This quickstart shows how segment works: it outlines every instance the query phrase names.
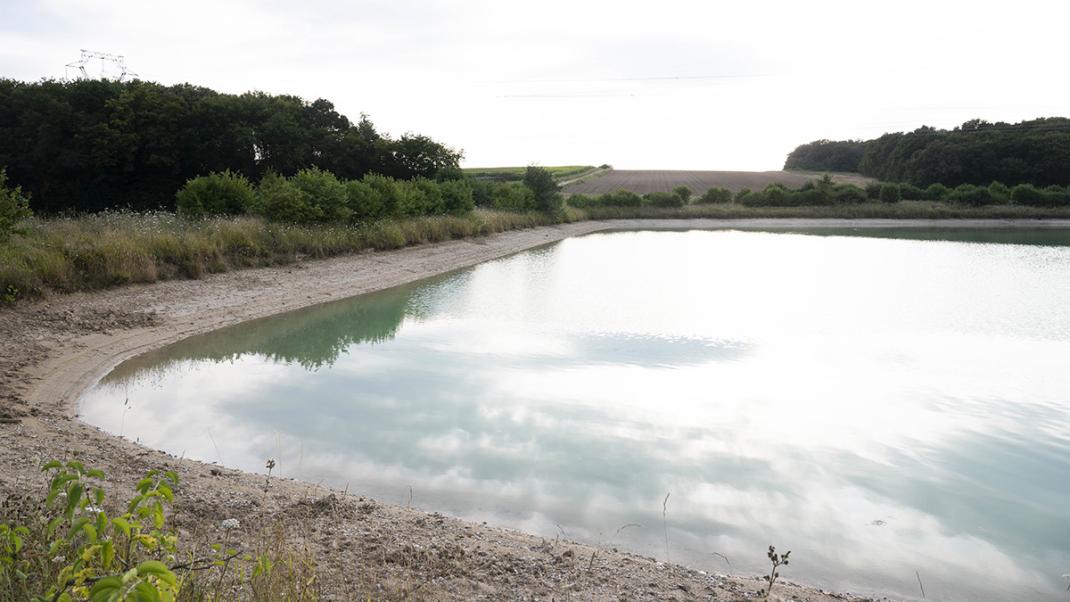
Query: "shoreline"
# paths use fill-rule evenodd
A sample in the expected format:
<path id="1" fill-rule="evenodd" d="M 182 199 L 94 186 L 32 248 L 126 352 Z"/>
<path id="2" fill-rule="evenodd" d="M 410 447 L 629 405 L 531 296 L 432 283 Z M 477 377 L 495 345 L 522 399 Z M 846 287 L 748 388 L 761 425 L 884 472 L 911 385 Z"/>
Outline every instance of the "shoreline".
<path id="1" fill-rule="evenodd" d="M 188 337 L 243 322 L 410 283 L 576 236 L 620 230 L 734 229 L 1010 228 L 1070 228 L 1070 220 L 1021 220 L 779 219 L 638 219 L 576 222 L 405 248 L 217 274 L 198 280 L 177 280 L 65 295 L 0 310 L 0 338 L 10 341 L 0 353 L 0 467 L 0 493 L 0 497 L 36 486 L 39 462 L 78 452 L 87 464 L 104 467 L 110 478 L 126 486 L 152 466 L 176 467 L 183 478 L 182 497 L 191 494 L 187 528 L 203 532 L 235 512 L 253 512 L 265 519 L 303 510 L 310 495 L 356 506 L 359 497 L 297 481 L 282 481 L 262 503 L 246 504 L 263 486 L 263 476 L 177 458 L 96 429 L 77 419 L 80 395 L 121 362 Z M 543 568 L 541 574 L 527 579 L 493 572 L 494 564 L 479 564 L 470 553 L 462 563 L 464 577 L 445 581 L 452 586 L 420 589 L 429 599 L 511 598 L 569 595 L 597 599 L 691 599 L 709 595 L 704 588 L 737 596 L 761 587 L 754 579 L 718 576 L 637 556 L 569 542 L 548 543 L 537 536 L 469 523 L 390 504 L 376 504 L 373 517 L 349 518 L 336 534 L 358 523 L 365 532 L 372 522 L 383 540 L 400 549 L 425 541 L 477 539 L 492 550 L 491 559 L 522 558 Z M 333 539 L 313 542 L 313 550 L 334 556 L 337 566 L 323 566 L 328 581 L 367 557 L 338 552 L 340 534 Z M 391 565 L 384 560 L 368 580 L 404 584 L 424 569 Z M 773 593 L 815 600 L 853 599 L 779 582 Z M 324 515 L 315 520 L 337 521 L 337 516 Z M 423 535 L 411 534 L 423 520 Z M 554 570 L 563 578 L 547 583 Z M 567 583 L 567 589 L 555 589 L 554 583 Z M 577 550 L 565 557 L 562 549 Z"/>

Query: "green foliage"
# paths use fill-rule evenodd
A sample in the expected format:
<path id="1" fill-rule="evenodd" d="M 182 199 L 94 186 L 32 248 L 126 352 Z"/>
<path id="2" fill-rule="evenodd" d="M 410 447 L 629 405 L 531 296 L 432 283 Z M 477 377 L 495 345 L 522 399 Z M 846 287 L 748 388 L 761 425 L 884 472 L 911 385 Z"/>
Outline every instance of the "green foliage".
<path id="1" fill-rule="evenodd" d="M 900 184 L 901 199 L 906 200 L 925 200 L 925 190 L 911 184 Z"/>
<path id="2" fill-rule="evenodd" d="M 351 211 L 347 205 L 347 194 L 345 186 L 334 174 L 316 168 L 302 169 L 291 178 L 291 183 L 301 194 L 311 208 L 311 221 L 317 221 L 329 223 L 343 223 L 349 220 Z"/>
<path id="3" fill-rule="evenodd" d="M 255 92 L 235 96 L 187 84 L 168 86 L 143 81 L 121 82 L 95 80 L 23 82 L 0 78 L 0 165 L 7 165 L 9 175 L 32 195 L 35 212 L 49 214 L 64 211 L 91 212 L 120 207 L 140 210 L 175 209 L 175 193 L 185 182 L 205 173 L 230 171 L 256 182 L 271 170 L 288 177 L 313 166 L 333 173 L 341 179 L 359 179 L 372 172 L 400 179 L 460 177 L 461 153 L 424 136 L 408 134 L 396 140 L 378 132 L 365 115 L 354 121 L 338 113 L 331 102 Z"/>
<path id="4" fill-rule="evenodd" d="M 272 172 L 262 179 L 257 187 L 255 200 L 252 213 L 260 215 L 274 222 L 297 224 L 307 224 L 317 222 L 321 220 L 322 215 L 312 203 L 312 199 L 290 180 Z"/>
<path id="5" fill-rule="evenodd" d="M 950 189 L 942 184 L 938 183 L 935 183 L 930 185 L 926 188 L 923 196 L 924 200 L 937 201 L 946 200 L 950 193 Z"/>
<path id="6" fill-rule="evenodd" d="M 652 192 L 643 196 L 644 201 L 654 207 L 671 208 L 682 207 L 686 204 L 681 196 L 668 192 Z"/>
<path id="7" fill-rule="evenodd" d="M 566 200 L 566 204 L 569 206 L 580 209 L 590 207 L 598 203 L 597 199 L 588 195 L 582 194 L 571 194 Z"/>
<path id="8" fill-rule="evenodd" d="M 819 140 L 806 144 L 800 145 L 789 154 L 785 163 L 785 169 L 794 169 L 820 171 L 849 172 L 857 172 L 865 147 L 865 142 L 857 140 L 841 141 Z"/>
<path id="9" fill-rule="evenodd" d="M 221 172 L 213 172 L 206 176 L 199 176 L 187 181 L 176 195 L 176 203 L 178 214 L 188 218 L 202 218 L 208 216 L 237 215 L 246 212 L 254 203 L 254 188 L 246 177 L 227 171 Z"/>
<path id="10" fill-rule="evenodd" d="M 475 207 L 473 192 L 473 188 L 470 182 L 463 180 L 454 180 L 440 183 L 439 188 L 441 196 L 441 204 L 443 212 L 455 215 L 463 215 L 472 211 Z"/>
<path id="11" fill-rule="evenodd" d="M 899 185 L 887 183 L 881 185 L 879 196 L 879 200 L 883 203 L 892 203 L 899 202 L 902 198 L 901 190 Z"/>
<path id="12" fill-rule="evenodd" d="M 534 200 L 534 209 L 549 215 L 558 215 L 563 211 L 564 203 L 559 187 L 550 171 L 544 168 L 535 166 L 527 166 L 523 182 L 526 187 L 532 192 Z"/>
<path id="13" fill-rule="evenodd" d="M 732 202 L 732 195 L 731 191 L 725 188 L 717 187 L 710 187 L 697 201 L 697 203 L 701 204 L 724 203 Z"/>
<path id="14" fill-rule="evenodd" d="M 498 184 L 491 189 L 491 199 L 490 206 L 495 209 L 506 211 L 529 211 L 535 209 L 535 201 L 534 194 L 529 188 L 518 182 L 508 182 Z"/>
<path id="15" fill-rule="evenodd" d="M 832 194 L 833 204 L 842 205 L 862 203 L 866 201 L 867 197 L 866 193 L 863 189 L 851 184 L 839 184 L 834 187 Z"/>
<path id="16" fill-rule="evenodd" d="M 989 185 L 988 190 L 994 203 L 1006 203 L 1010 202 L 1011 189 L 1007 186 L 998 181 L 994 181 Z"/>
<path id="17" fill-rule="evenodd" d="M 972 206 L 981 206 L 991 204 L 996 201 L 988 188 L 966 184 L 962 184 L 951 191 L 947 197 L 950 202 Z"/>
<path id="18" fill-rule="evenodd" d="M 1026 206 L 1041 207 L 1055 207 L 1064 206 L 1070 203 L 1070 199 L 1065 198 L 1068 196 L 1064 190 L 1060 189 L 1040 189 L 1032 185 L 1027 184 L 1023 184 L 1014 187 L 1011 191 L 1011 199 L 1014 204 Z"/>
<path id="19" fill-rule="evenodd" d="M 680 185 L 672 188 L 672 193 L 680 198 L 683 204 L 686 205 L 690 202 L 693 192 L 688 186 L 684 185 Z"/>
<path id="20" fill-rule="evenodd" d="M 73 460 L 48 462 L 41 469 L 49 474 L 48 492 L 41 503 L 27 497 L 7 499 L 0 529 L 0 599 L 40 602 L 153 602 L 183 600 L 259 599 L 315 600 L 317 593 L 310 585 L 315 581 L 314 565 L 285 550 L 275 534 L 275 546 L 249 553 L 227 547 L 230 532 L 224 542 L 192 547 L 203 551 L 198 556 L 181 548 L 178 532 L 169 522 L 180 478 L 175 472 L 152 470 L 136 484 L 130 501 L 119 504 L 105 493 L 105 474 Z M 241 527 L 236 521 L 224 521 L 224 529 Z"/>
<path id="21" fill-rule="evenodd" d="M 878 182 L 871 182 L 866 185 L 864 189 L 867 199 L 875 201 L 879 199 L 882 188 L 882 184 Z"/>
<path id="22" fill-rule="evenodd" d="M 376 219 L 383 215 L 384 209 L 384 204 L 380 193 L 367 182 L 360 180 L 352 180 L 345 183 L 347 206 L 353 219 L 358 222 Z"/>
<path id="23" fill-rule="evenodd" d="M 623 207 L 640 207 L 644 199 L 641 196 L 633 192 L 625 190 L 619 190 L 617 191 L 603 194 L 598 197 L 598 203 L 604 206 Z"/>
<path id="24" fill-rule="evenodd" d="M 1011 185 L 1027 183 L 1041 186 L 1070 185 L 1070 118 L 1042 118 L 1013 124 L 1000 122 L 992 123 L 975 119 L 949 131 L 924 126 L 911 132 L 890 133 L 873 140 L 836 142 L 824 140 L 800 146 L 789 155 L 785 168 L 834 169 L 833 165 L 847 171 L 855 171 L 885 181 L 902 182 L 922 186 L 937 183 L 953 186 L 961 184 L 986 185 L 996 180 Z"/>
<path id="25" fill-rule="evenodd" d="M 743 203 L 748 197 L 752 193 L 751 189 L 744 187 L 736 193 L 734 199 L 736 203 Z"/>
<path id="26" fill-rule="evenodd" d="M 0 242 L 4 241 L 15 231 L 18 223 L 32 216 L 32 212 L 29 207 L 29 199 L 22 194 L 21 186 L 8 187 L 6 171 L 0 167 Z"/>

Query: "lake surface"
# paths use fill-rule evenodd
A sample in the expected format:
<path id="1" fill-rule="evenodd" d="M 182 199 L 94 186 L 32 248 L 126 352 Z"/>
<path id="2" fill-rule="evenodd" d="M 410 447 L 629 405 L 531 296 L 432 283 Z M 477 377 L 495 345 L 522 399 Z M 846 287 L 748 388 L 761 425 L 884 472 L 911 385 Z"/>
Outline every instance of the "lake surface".
<path id="1" fill-rule="evenodd" d="M 717 573 L 756 574 L 766 568 L 765 547 L 794 551 L 784 577 L 831 589 L 920 599 L 919 575 L 929 600 L 1066 600 L 1064 573 L 1070 573 L 1070 246 L 1068 231 L 885 230 L 799 233 L 726 231 L 604 233 L 576 238 L 419 283 L 216 331 L 124 363 L 84 396 L 80 412 L 92 425 L 176 454 L 262 473 L 268 457 L 278 462 L 273 473 L 341 487 L 391 503 L 410 504 L 420 508 L 508 527 L 627 549 L 665 560 L 665 526 L 670 560 Z"/>

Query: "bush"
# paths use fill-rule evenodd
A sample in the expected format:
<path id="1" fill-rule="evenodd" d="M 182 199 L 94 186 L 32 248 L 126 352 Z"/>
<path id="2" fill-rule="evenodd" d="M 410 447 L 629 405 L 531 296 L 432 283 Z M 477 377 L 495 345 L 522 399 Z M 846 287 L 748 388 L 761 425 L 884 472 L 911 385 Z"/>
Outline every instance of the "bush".
<path id="1" fill-rule="evenodd" d="M 692 190 L 688 186 L 684 185 L 680 185 L 672 188 L 672 193 L 679 197 L 684 205 L 688 204 L 693 194 Z"/>
<path id="2" fill-rule="evenodd" d="M 474 210 L 475 206 L 473 194 L 473 189 L 470 183 L 464 180 L 450 180 L 441 182 L 439 184 L 442 200 L 442 207 L 445 212 L 455 215 L 464 215 Z"/>
<path id="3" fill-rule="evenodd" d="M 0 169 L 0 242 L 6 240 L 16 229 L 16 225 L 21 221 L 32 216 L 32 212 L 29 208 L 29 199 L 22 194 L 21 187 L 11 188 L 7 186 L 7 178 L 5 169 Z"/>
<path id="4" fill-rule="evenodd" d="M 387 217 L 397 217 L 401 215 L 401 210 L 403 203 L 403 193 L 399 186 L 397 181 L 392 178 L 376 174 L 368 174 L 363 177 L 361 181 L 371 187 L 378 196 L 380 200 L 381 206 L 380 216 Z"/>
<path id="5" fill-rule="evenodd" d="M 733 195 L 729 189 L 718 187 L 710 187 L 696 202 L 702 204 L 725 203 L 731 202 Z"/>
<path id="6" fill-rule="evenodd" d="M 839 205 L 862 203 L 866 201 L 867 195 L 863 189 L 851 184 L 836 185 L 833 189 L 832 196 L 833 203 Z"/>
<path id="7" fill-rule="evenodd" d="M 569 206 L 582 209 L 590 207 L 598 204 L 598 200 L 590 196 L 582 194 L 572 194 L 567 198 L 566 202 Z"/>
<path id="8" fill-rule="evenodd" d="M 921 188 L 912 184 L 900 184 L 900 188 L 901 198 L 905 200 L 923 200 L 925 196 L 925 191 Z"/>
<path id="9" fill-rule="evenodd" d="M 1007 186 L 998 181 L 994 181 L 989 185 L 988 190 L 991 195 L 994 202 L 999 203 L 1006 203 L 1010 202 L 1011 189 Z"/>
<path id="10" fill-rule="evenodd" d="M 1044 189 L 1045 193 L 1049 195 L 1053 200 L 1053 205 L 1065 205 L 1070 204 L 1070 186 L 1066 187 L 1060 187 L 1052 184 Z"/>
<path id="11" fill-rule="evenodd" d="M 652 192 L 644 195 L 644 200 L 650 205 L 655 207 L 674 208 L 683 207 L 685 203 L 681 197 L 673 193 L 667 192 Z"/>
<path id="12" fill-rule="evenodd" d="M 994 203 L 992 195 L 987 188 L 966 184 L 962 184 L 951 191 L 947 197 L 950 202 L 972 206 L 981 206 Z"/>
<path id="13" fill-rule="evenodd" d="M 529 188 L 518 182 L 507 182 L 498 184 L 493 188 L 491 205 L 494 209 L 513 211 L 529 211 L 535 208 L 535 201 L 533 192 Z"/>
<path id="14" fill-rule="evenodd" d="M 185 218 L 202 218 L 208 216 L 237 215 L 246 212 L 254 202 L 254 190 L 248 179 L 241 175 L 229 171 L 213 172 L 206 176 L 200 176 L 187 181 L 183 187 L 176 194 L 177 212 Z"/>
<path id="15" fill-rule="evenodd" d="M 334 174 L 315 168 L 299 170 L 291 180 L 294 186 L 307 196 L 307 201 L 314 209 L 314 221 L 333 223 L 348 222 L 351 212 L 347 204 L 347 192 L 344 184 L 340 182 Z"/>
<path id="16" fill-rule="evenodd" d="M 893 203 L 898 202 L 902 199 L 900 186 L 896 184 L 882 184 L 880 188 L 879 199 L 882 203 Z"/>
<path id="17" fill-rule="evenodd" d="M 528 166 L 523 181 L 525 186 L 532 192 L 534 199 L 534 205 L 537 210 L 549 215 L 559 215 L 563 209 L 563 198 L 560 192 L 560 188 L 554 179 L 550 171 L 542 167 Z"/>
<path id="18" fill-rule="evenodd" d="M 308 195 L 295 186 L 292 182 L 275 173 L 271 172 L 262 178 L 257 188 L 252 212 L 261 215 L 271 221 L 298 224 L 312 223 L 320 220 L 321 214 L 311 203 Z"/>
<path id="19" fill-rule="evenodd" d="M 364 180 L 353 180 L 345 183 L 347 205 L 351 213 L 351 219 L 357 221 L 373 220 L 382 216 L 384 209 L 383 201 L 379 192 Z"/>
<path id="20" fill-rule="evenodd" d="M 619 207 L 641 207 L 643 198 L 634 192 L 623 190 L 619 190 L 611 193 L 606 193 L 598 197 L 598 201 L 601 205 Z"/>
<path id="21" fill-rule="evenodd" d="M 864 188 L 867 198 L 870 200 L 879 200 L 880 195 L 882 188 L 882 184 L 878 182 L 872 182 L 868 184 Z"/>
<path id="22" fill-rule="evenodd" d="M 734 199 L 736 203 L 742 203 L 745 198 L 752 194 L 751 189 L 744 187 L 735 194 Z"/>
<path id="23" fill-rule="evenodd" d="M 942 184 L 934 183 L 927 187 L 923 196 L 924 200 L 935 201 L 941 201 L 946 200 L 950 192 L 950 189 Z"/>

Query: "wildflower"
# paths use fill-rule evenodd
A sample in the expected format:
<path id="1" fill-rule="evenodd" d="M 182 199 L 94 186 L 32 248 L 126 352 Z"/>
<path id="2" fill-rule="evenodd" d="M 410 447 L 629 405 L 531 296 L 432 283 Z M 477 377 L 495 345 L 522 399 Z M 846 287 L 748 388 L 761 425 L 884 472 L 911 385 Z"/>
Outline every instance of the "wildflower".
<path id="1" fill-rule="evenodd" d="M 221 521 L 221 528 L 225 531 L 229 531 L 240 527 L 240 523 L 238 519 L 234 518 L 229 518 Z"/>

